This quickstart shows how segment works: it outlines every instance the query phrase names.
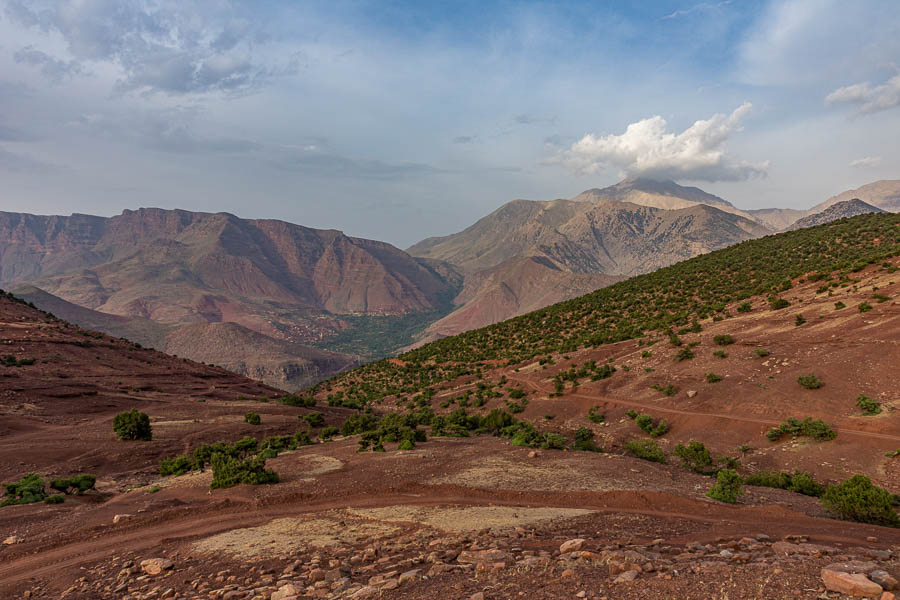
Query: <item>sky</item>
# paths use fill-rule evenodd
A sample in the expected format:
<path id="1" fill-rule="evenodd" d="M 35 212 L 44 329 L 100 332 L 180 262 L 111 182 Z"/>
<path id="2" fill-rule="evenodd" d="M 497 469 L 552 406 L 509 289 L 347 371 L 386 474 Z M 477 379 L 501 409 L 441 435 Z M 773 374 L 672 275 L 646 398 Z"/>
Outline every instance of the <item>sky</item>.
<path id="1" fill-rule="evenodd" d="M 457 232 L 510 200 L 566 198 L 634 176 L 675 180 L 719 195 L 741 208 L 808 208 L 832 195 L 880 179 L 900 178 L 900 7 L 895 0 L 779 0 L 600 2 L 458 2 L 340 1 L 0 0 L 0 210 L 44 214 L 88 213 L 108 216 L 144 206 L 231 213 L 248 218 L 275 218 L 406 246 L 427 237 Z"/>

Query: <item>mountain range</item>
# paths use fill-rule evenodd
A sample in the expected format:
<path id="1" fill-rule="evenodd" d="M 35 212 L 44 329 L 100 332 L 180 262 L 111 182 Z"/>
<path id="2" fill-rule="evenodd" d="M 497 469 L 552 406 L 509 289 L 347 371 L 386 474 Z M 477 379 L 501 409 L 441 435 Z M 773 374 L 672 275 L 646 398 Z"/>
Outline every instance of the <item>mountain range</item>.
<path id="1" fill-rule="evenodd" d="M 877 210 L 900 211 L 900 180 L 880 181 L 834 196 L 805 212 L 792 209 L 740 210 L 725 200 L 694 187 L 643 179 L 627 179 L 611 187 L 588 190 L 570 199 L 511 201 L 457 234 L 423 240 L 404 251 L 386 243 L 347 236 L 336 230 L 319 230 L 275 220 L 242 219 L 230 214 L 154 209 L 129 210 L 110 218 L 76 214 L 66 217 L 0 212 L 0 285 L 62 318 L 174 354 L 222 366 L 282 388 L 297 389 L 366 361 L 432 340 L 499 322 L 698 255 L 778 231 Z"/>

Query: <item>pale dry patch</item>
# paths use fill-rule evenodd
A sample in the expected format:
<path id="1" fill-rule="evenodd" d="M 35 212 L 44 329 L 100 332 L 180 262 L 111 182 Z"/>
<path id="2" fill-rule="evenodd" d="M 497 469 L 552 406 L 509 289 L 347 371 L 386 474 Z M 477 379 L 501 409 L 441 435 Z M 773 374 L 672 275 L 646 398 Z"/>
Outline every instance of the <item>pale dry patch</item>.
<path id="1" fill-rule="evenodd" d="M 328 518 L 279 518 L 261 526 L 228 531 L 199 541 L 192 545 L 195 550 L 208 554 L 225 553 L 245 558 L 262 557 L 268 558 L 291 555 L 311 547 L 324 547 L 342 545 L 353 545 L 382 536 L 393 534 L 399 528 L 381 523 L 336 521 Z"/>
<path id="2" fill-rule="evenodd" d="M 526 526 L 585 515 L 594 512 L 586 509 L 509 507 L 494 506 L 484 507 L 433 507 L 411 506 L 391 506 L 371 509 L 347 509 L 346 512 L 354 516 L 389 522 L 410 522 L 424 525 L 448 532 L 457 532 L 476 531 L 485 529 L 500 530 L 522 526 Z"/>
<path id="3" fill-rule="evenodd" d="M 476 459 L 466 468 L 456 473 L 434 479 L 429 483 L 438 484 L 450 484 L 483 489 L 500 489 L 566 491 L 608 491 L 622 489 L 608 478 L 602 478 L 587 470 L 587 466 L 584 461 L 568 459 L 556 460 L 548 464 L 512 460 L 504 458 L 487 457 Z"/>

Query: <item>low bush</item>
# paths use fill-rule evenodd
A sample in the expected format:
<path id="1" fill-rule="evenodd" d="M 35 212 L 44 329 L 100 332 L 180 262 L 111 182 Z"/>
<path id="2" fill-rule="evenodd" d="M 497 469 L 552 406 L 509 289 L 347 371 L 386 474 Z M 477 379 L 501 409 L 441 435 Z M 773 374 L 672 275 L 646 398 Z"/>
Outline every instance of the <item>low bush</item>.
<path id="1" fill-rule="evenodd" d="M 799 376 L 797 382 L 803 387 L 807 389 L 818 389 L 822 387 L 823 383 L 813 372 L 808 374 Z"/>
<path id="2" fill-rule="evenodd" d="M 828 441 L 834 439 L 837 434 L 830 426 L 821 420 L 814 420 L 810 417 L 806 417 L 801 421 L 795 418 L 789 418 L 777 428 L 773 428 L 768 431 L 766 436 L 769 440 L 774 442 L 779 440 L 783 435 L 787 434 L 797 437 L 802 436 L 811 437 L 818 441 Z"/>
<path id="3" fill-rule="evenodd" d="M 668 426 L 665 418 L 655 422 L 650 414 L 641 413 L 634 416 L 633 419 L 640 429 L 653 437 L 659 437 L 668 432 Z"/>
<path id="4" fill-rule="evenodd" d="M 628 452 L 635 457 L 641 459 L 665 464 L 667 461 L 665 453 L 654 440 L 644 440 L 642 441 L 632 441 L 627 443 L 625 447 Z"/>
<path id="5" fill-rule="evenodd" d="M 329 439 L 339 434 L 340 432 L 338 428 L 334 426 L 329 426 L 324 428 L 320 431 L 319 436 L 322 439 Z"/>
<path id="6" fill-rule="evenodd" d="M 900 518 L 894 508 L 895 496 L 883 489 L 872 484 L 869 478 L 863 475 L 856 475 L 851 478 L 839 484 L 828 487 L 822 496 L 820 502 L 823 507 L 837 516 L 841 519 L 894 527 L 900 527 Z"/>
<path id="7" fill-rule="evenodd" d="M 581 427 L 574 433 L 574 441 L 571 447 L 574 450 L 579 451 L 600 452 L 601 449 L 593 440 L 595 434 L 587 428 Z"/>
<path id="8" fill-rule="evenodd" d="M 719 358 L 723 359 L 728 357 L 728 355 L 726 351 L 720 349 L 713 352 L 713 355 Z"/>
<path id="9" fill-rule="evenodd" d="M 219 489 L 232 487 L 240 484 L 257 485 L 278 483 L 280 479 L 273 469 L 265 469 L 266 459 L 262 457 L 245 458 L 241 459 L 219 453 L 214 453 L 211 458 L 213 477 L 210 489 Z"/>
<path id="10" fill-rule="evenodd" d="M 414 442 L 409 439 L 402 439 L 398 446 L 398 450 L 410 450 L 414 449 Z"/>
<path id="11" fill-rule="evenodd" d="M 891 458 L 900 457 L 900 448 L 898 448 L 898 449 L 894 451 L 890 451 L 886 453 L 885 454 L 886 457 Z"/>
<path id="12" fill-rule="evenodd" d="M 513 388 L 509 390 L 508 394 L 511 399 L 519 399 L 524 398 L 526 394 L 525 394 L 524 390 L 517 388 Z"/>
<path id="13" fill-rule="evenodd" d="M 679 349 L 675 356 L 675 360 L 680 361 L 688 360 L 693 359 L 695 355 L 691 349 L 687 347 Z"/>
<path id="14" fill-rule="evenodd" d="M 742 302 L 737 308 L 737 312 L 744 313 L 750 312 L 752 310 L 752 306 L 750 302 Z"/>
<path id="15" fill-rule="evenodd" d="M 711 455 L 702 442 L 691 440 L 687 446 L 679 444 L 674 448 L 673 453 L 681 459 L 684 466 L 698 473 L 706 475 L 714 474 L 717 470 Z"/>
<path id="16" fill-rule="evenodd" d="M 594 406 L 589 409 L 588 414 L 588 419 L 592 422 L 598 424 L 605 422 L 605 415 L 599 412 L 599 406 Z"/>
<path id="17" fill-rule="evenodd" d="M 311 427 L 319 427 L 324 425 L 325 421 L 324 417 L 321 413 L 313 411 L 307 414 L 302 417 Z"/>
<path id="18" fill-rule="evenodd" d="M 94 488 L 96 481 L 96 476 L 89 474 L 83 474 L 65 478 L 57 478 L 50 481 L 50 488 L 66 494 L 75 493 L 79 495 Z"/>
<path id="19" fill-rule="evenodd" d="M 651 388 L 661 392 L 667 396 L 673 396 L 676 392 L 676 388 L 671 384 L 661 385 L 663 384 L 653 384 Z"/>
<path id="20" fill-rule="evenodd" d="M 148 414 L 132 409 L 129 411 L 120 413 L 115 416 L 113 425 L 113 429 L 119 439 L 124 440 L 139 440 L 150 441 L 152 438 L 152 430 Z"/>
<path id="21" fill-rule="evenodd" d="M 294 394 L 286 394 L 277 399 L 280 403 L 288 406 L 309 408 L 316 406 L 316 399 L 311 396 L 302 396 Z"/>
<path id="22" fill-rule="evenodd" d="M 881 413 L 882 411 L 880 403 L 864 395 L 859 395 L 856 401 L 857 406 L 860 408 L 865 416 L 873 416 Z"/>
<path id="23" fill-rule="evenodd" d="M 840 301 L 834 303 L 834 310 L 840 310 L 846 308 L 846 304 Z"/>
<path id="24" fill-rule="evenodd" d="M 44 480 L 36 473 L 28 473 L 18 481 L 12 482 L 5 482 L 1 484 L 5 489 L 5 493 L 1 502 L 0 500 L 0 506 L 17 505 L 33 503 L 43 501 L 47 495 L 44 486 Z"/>
<path id="25" fill-rule="evenodd" d="M 801 326 L 807 322 L 807 320 L 801 315 L 803 314 L 797 314 L 795 317 L 795 326 Z"/>
<path id="26" fill-rule="evenodd" d="M 705 378 L 707 383 L 714 383 L 722 381 L 722 377 L 712 372 L 710 372 L 706 374 Z"/>
<path id="27" fill-rule="evenodd" d="M 778 310 L 783 309 L 790 306 L 790 302 L 783 298 L 777 297 L 770 297 L 769 300 L 769 305 L 771 310 Z"/>
<path id="28" fill-rule="evenodd" d="M 244 416 L 244 422 L 253 425 L 261 425 L 261 419 L 259 414 L 254 412 L 247 412 Z"/>
<path id="29" fill-rule="evenodd" d="M 862 302 L 862 303 L 858 305 L 858 312 L 863 313 L 871 311 L 873 307 L 867 302 Z"/>
<path id="30" fill-rule="evenodd" d="M 718 335 L 714 336 L 714 344 L 721 346 L 725 346 L 733 344 L 734 340 L 732 336 L 728 334 L 724 334 L 722 335 Z"/>
<path id="31" fill-rule="evenodd" d="M 791 491 L 805 495 L 815 497 L 821 496 L 825 489 L 822 485 L 815 481 L 809 472 L 795 470 L 793 474 L 769 470 L 763 470 L 748 476 L 745 480 L 746 485 L 776 488 Z"/>
<path id="32" fill-rule="evenodd" d="M 194 469 L 194 461 L 188 455 L 179 455 L 171 457 L 163 458 L 159 464 L 159 471 L 161 476 L 168 476 L 172 475 L 177 476 L 182 475 Z"/>
<path id="33" fill-rule="evenodd" d="M 716 482 L 706 494 L 709 497 L 724 502 L 733 504 L 737 502 L 739 496 L 745 492 L 741 488 L 743 480 L 734 469 L 723 469 L 717 473 Z"/>
<path id="34" fill-rule="evenodd" d="M 62 494 L 52 494 L 43 499 L 46 504 L 62 504 L 65 500 L 65 496 Z"/>
<path id="35" fill-rule="evenodd" d="M 769 350 L 767 349 L 762 348 L 759 348 L 755 349 L 755 354 L 759 357 L 766 357 L 770 355 L 771 354 Z"/>

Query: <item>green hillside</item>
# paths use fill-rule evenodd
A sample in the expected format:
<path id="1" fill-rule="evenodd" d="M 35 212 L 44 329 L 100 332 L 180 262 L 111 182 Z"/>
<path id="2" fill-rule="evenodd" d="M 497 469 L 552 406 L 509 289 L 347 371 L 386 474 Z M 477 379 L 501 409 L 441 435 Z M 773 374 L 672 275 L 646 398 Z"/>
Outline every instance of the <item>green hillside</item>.
<path id="1" fill-rule="evenodd" d="M 626 340 L 696 328 L 703 319 L 727 319 L 736 311 L 778 310 L 789 304 L 779 296 L 791 288 L 793 278 L 805 276 L 820 283 L 819 293 L 827 295 L 832 288 L 852 284 L 854 272 L 900 254 L 900 214 L 870 214 L 748 241 L 606 287 L 590 294 L 484 328 L 439 340 L 400 356 L 401 361 L 384 360 L 357 368 L 318 385 L 315 390 L 334 390 L 333 402 L 357 407 L 393 394 L 411 394 L 493 363 L 515 364 L 540 356 Z"/>

